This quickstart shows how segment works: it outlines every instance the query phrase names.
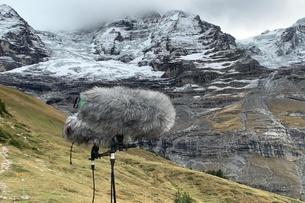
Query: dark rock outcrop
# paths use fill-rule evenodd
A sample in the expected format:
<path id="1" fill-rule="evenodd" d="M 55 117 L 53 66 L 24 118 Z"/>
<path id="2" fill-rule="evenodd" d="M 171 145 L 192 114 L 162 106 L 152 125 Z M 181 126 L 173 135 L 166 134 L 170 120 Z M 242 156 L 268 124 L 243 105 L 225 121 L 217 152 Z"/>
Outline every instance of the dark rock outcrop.
<path id="1" fill-rule="evenodd" d="M 37 63 L 44 60 L 44 58 L 48 56 L 48 53 L 43 42 L 41 40 L 34 29 L 29 26 L 27 22 L 18 15 L 17 12 L 10 7 L 6 5 L 0 5 L 0 67 L 0 71 L 4 71 L 9 70 L 22 66 Z"/>

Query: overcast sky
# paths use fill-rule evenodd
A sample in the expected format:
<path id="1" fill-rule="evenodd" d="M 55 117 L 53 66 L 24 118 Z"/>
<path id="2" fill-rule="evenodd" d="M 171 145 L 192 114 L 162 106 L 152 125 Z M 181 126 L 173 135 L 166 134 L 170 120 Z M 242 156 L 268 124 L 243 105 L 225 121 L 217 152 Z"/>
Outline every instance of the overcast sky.
<path id="1" fill-rule="evenodd" d="M 0 0 L 0 3 L 5 3 L 11 6 L 32 26 L 36 29 L 45 30 L 71 29 L 88 24 L 96 23 L 105 19 L 110 19 L 117 18 L 124 15 L 128 15 L 145 10 L 155 10 L 163 13 L 168 10 L 177 9 L 200 15 L 202 19 L 217 25 L 221 26 L 222 30 L 231 34 L 238 39 L 241 39 L 256 35 L 268 29 L 273 29 L 287 27 L 291 25 L 299 19 L 305 17 L 305 0 Z"/>

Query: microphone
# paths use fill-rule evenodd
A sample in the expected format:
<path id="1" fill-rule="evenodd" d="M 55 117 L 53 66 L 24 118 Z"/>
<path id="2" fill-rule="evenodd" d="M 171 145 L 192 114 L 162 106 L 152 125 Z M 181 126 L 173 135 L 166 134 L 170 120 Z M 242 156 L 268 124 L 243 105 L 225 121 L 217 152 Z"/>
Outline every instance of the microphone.
<path id="1" fill-rule="evenodd" d="M 155 91 L 139 89 L 134 89 L 118 86 L 111 88 L 106 88 L 96 87 L 81 93 L 80 98 L 82 104 L 79 108 L 77 113 L 67 118 L 64 129 L 64 137 L 73 142 L 80 144 L 84 143 L 86 144 L 94 142 L 95 140 L 102 144 L 110 144 L 115 134 L 117 139 L 118 139 L 117 135 L 121 135 L 128 141 L 134 141 L 140 138 L 143 139 L 159 138 L 161 134 L 168 131 L 174 126 L 176 113 L 174 108 L 168 96 L 162 93 Z"/>

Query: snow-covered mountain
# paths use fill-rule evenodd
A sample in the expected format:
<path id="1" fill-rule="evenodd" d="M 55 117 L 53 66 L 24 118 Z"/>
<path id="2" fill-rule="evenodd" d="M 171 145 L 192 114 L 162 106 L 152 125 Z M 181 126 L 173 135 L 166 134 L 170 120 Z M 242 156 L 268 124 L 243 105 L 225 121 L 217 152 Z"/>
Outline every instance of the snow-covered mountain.
<path id="1" fill-rule="evenodd" d="M 113 59 L 125 62 L 131 61 L 136 62 L 140 65 L 149 65 L 155 68 L 160 69 L 167 63 L 174 60 L 196 60 L 207 63 L 206 68 L 215 61 L 220 61 L 218 54 L 222 51 L 233 52 L 236 48 L 235 39 L 231 36 L 220 31 L 220 27 L 211 24 L 201 20 L 199 16 L 193 15 L 180 11 L 170 11 L 161 16 L 160 14 L 156 13 L 136 18 L 129 18 L 109 23 L 102 27 L 95 35 L 93 40 L 96 51 L 100 56 L 101 60 Z M 224 68 L 230 64 L 223 66 L 220 63 L 218 69 Z"/>
<path id="2" fill-rule="evenodd" d="M 193 15 L 180 11 L 170 11 L 161 16 L 159 13 L 151 13 L 148 15 L 137 17 L 129 17 L 116 21 L 107 23 L 101 26 L 97 29 L 84 32 L 64 33 L 57 33 L 39 32 L 38 34 L 51 53 L 49 60 L 41 63 L 23 67 L 9 72 L 11 73 L 40 74 L 63 78 L 70 80 L 85 78 L 88 80 L 97 81 L 103 80 L 108 81 L 131 78 L 148 78 L 150 79 L 164 77 L 189 77 L 189 72 L 187 76 L 183 76 L 185 67 L 176 64 L 187 64 L 195 70 L 197 76 L 205 77 L 206 72 L 211 72 L 215 75 L 230 70 L 234 73 L 235 64 L 239 63 L 247 59 L 241 50 L 236 47 L 235 40 L 231 35 L 223 33 L 219 27 L 201 20 L 199 16 Z"/>
<path id="3" fill-rule="evenodd" d="M 263 65 L 269 68 L 275 68 L 297 64 L 305 64 L 305 18 L 302 18 L 290 27 L 283 29 L 279 29 L 271 31 L 267 31 L 258 36 L 244 40 L 239 42 L 241 47 L 247 49 L 249 54 Z"/>
<path id="4" fill-rule="evenodd" d="M 153 71 L 151 66 L 139 66 L 133 63 L 124 63 L 118 60 L 108 60 L 102 61 L 96 60 L 96 55 L 93 53 L 91 44 L 92 38 L 92 33 L 58 33 L 54 34 L 47 32 L 40 32 L 39 36 L 50 51 L 50 58 L 46 61 L 31 65 L 21 67 L 5 73 L 15 73 L 23 75 L 30 74 L 33 76 L 47 76 L 55 78 L 60 78 L 66 81 L 84 79 L 88 81 L 97 81 L 101 80 L 108 81 L 112 81 L 130 78 L 149 78 L 154 79 L 155 77 L 160 78 L 164 73 L 160 71 Z"/>
<path id="5" fill-rule="evenodd" d="M 201 20 L 199 16 L 186 13 L 182 11 L 169 11 L 162 15 L 158 13 L 149 13 L 143 16 L 129 17 L 99 25 L 92 29 L 73 32 L 60 32 L 54 33 L 30 30 L 49 52 L 48 60 L 0 73 L 0 84 L 14 86 L 37 95 L 48 103 L 70 112 L 73 99 L 80 92 L 97 85 L 102 86 L 124 85 L 129 87 L 154 89 L 168 94 L 174 103 L 177 113 L 176 124 L 173 131 L 163 136 L 161 140 L 147 143 L 146 146 L 182 165 L 201 170 L 223 170 L 226 176 L 234 180 L 282 194 L 305 199 L 305 155 L 304 151 L 305 141 L 305 69 L 298 57 L 303 58 L 303 19 L 294 25 L 294 29 L 280 30 L 253 39 L 238 47 L 233 36 L 222 32 L 220 27 Z M 0 27 L 10 22 L 10 18 L 6 18 L 1 22 Z M 273 49 L 284 54 L 269 55 Z M 286 68 L 272 69 L 272 67 L 290 65 Z M 289 57 L 290 62 L 285 64 L 284 57 Z M 292 64 L 292 60 L 298 60 L 299 65 Z M 11 58 L 19 55 L 12 52 Z M 0 52 L 0 58 L 7 57 Z M 282 61 L 275 63 L 282 56 Z M 261 46 L 253 47 L 255 43 Z"/>
<path id="6" fill-rule="evenodd" d="M 16 11 L 7 5 L 0 5 L 0 72 L 3 71 L 30 64 L 36 63 L 43 60 L 48 54 L 43 43 L 33 28 L 30 27 L 27 22 L 18 15 Z"/>

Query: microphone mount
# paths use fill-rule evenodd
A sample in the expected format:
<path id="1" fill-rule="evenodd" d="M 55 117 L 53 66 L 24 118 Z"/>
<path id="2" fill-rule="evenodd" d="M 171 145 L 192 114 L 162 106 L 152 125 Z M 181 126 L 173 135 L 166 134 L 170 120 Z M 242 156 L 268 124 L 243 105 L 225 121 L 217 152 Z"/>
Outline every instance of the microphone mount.
<path id="1" fill-rule="evenodd" d="M 138 147 L 137 143 L 132 143 L 124 144 L 123 141 L 124 138 L 123 135 L 117 135 L 112 138 L 109 149 L 105 152 L 101 153 L 99 153 L 99 145 L 96 143 L 93 144 L 91 151 L 91 155 L 89 159 L 89 160 L 94 161 L 95 159 L 99 159 L 102 157 L 106 156 L 110 156 L 111 153 L 115 153 L 117 151 L 126 151 L 130 148 L 136 148 Z"/>

